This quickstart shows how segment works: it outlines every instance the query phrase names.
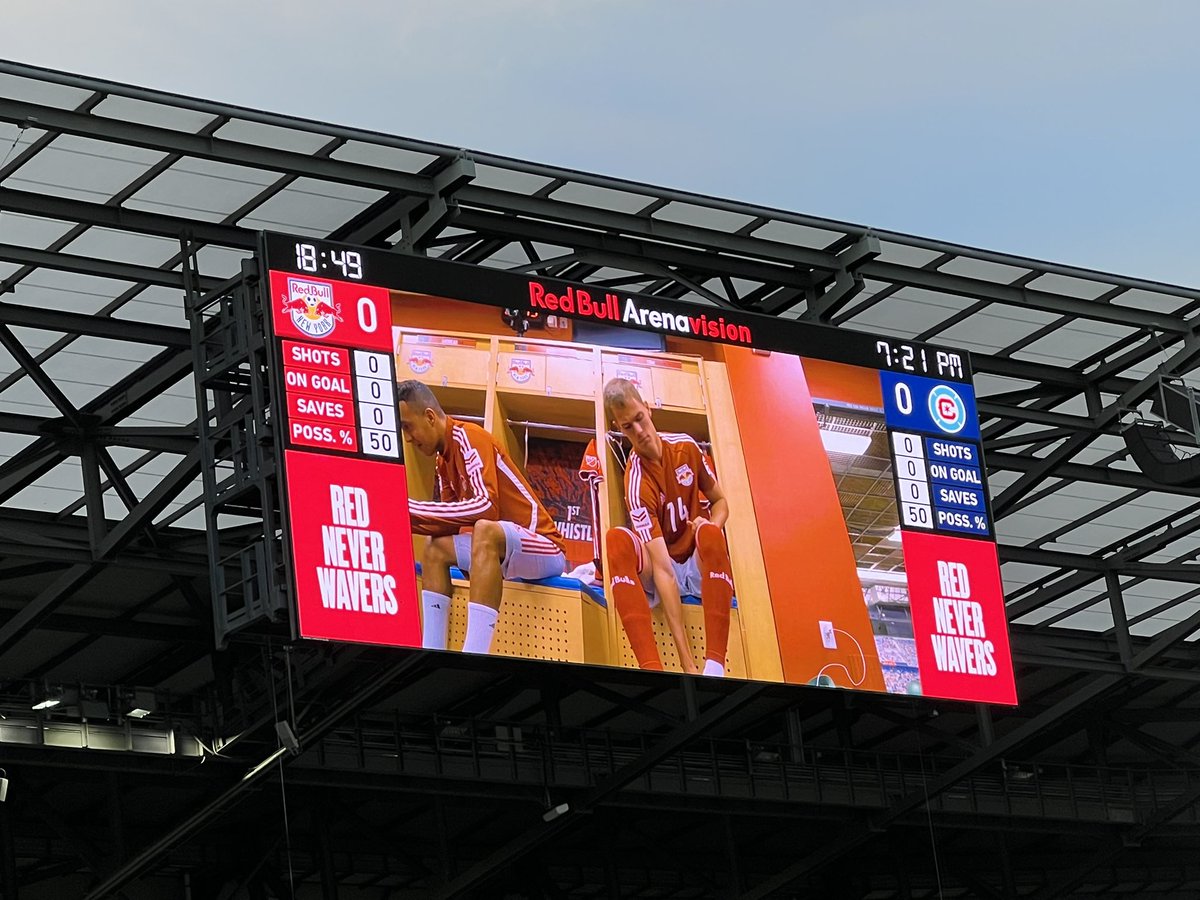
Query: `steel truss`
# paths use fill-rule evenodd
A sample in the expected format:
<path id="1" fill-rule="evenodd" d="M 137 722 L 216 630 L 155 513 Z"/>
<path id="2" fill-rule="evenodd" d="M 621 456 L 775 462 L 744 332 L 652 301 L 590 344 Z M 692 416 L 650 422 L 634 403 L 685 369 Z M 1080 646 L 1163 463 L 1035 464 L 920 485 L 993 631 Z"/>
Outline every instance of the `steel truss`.
<path id="1" fill-rule="evenodd" d="M 190 99 L 11 63 L 0 63 L 0 344 L 9 366 L 0 374 L 0 583 L 0 710 L 29 715 L 31 693 L 56 682 L 98 685 L 107 697 L 144 685 L 172 695 L 170 726 L 205 746 L 204 758 L 56 747 L 54 712 L 0 745 L 12 789 L 0 812 L 0 887 L 8 897 L 35 883 L 91 897 L 179 887 L 285 897 L 300 882 L 331 896 L 577 896 L 781 897 L 807 893 L 887 899 L 947 888 L 946 896 L 1195 896 L 1200 877 L 1175 851 L 1195 843 L 1200 779 L 1200 682 L 1192 638 L 1200 627 L 1199 492 L 1157 484 L 1130 464 L 1119 434 L 1162 377 L 1187 378 L 1200 360 L 1200 292 L 510 159 Z M 280 565 L 273 524 L 270 461 L 235 436 L 264 409 L 239 262 L 264 226 L 706 304 L 971 346 L 1023 704 L 1016 710 L 567 671 L 518 662 L 431 659 L 350 648 L 289 646 L 276 622 L 286 612 L 260 576 Z M 196 518 L 208 496 L 230 523 L 212 543 Z M 215 566 L 237 600 L 213 606 L 208 576 Z M 299 743 L 288 753 L 277 724 L 286 722 Z M 233 854 L 225 880 L 205 870 Z"/>

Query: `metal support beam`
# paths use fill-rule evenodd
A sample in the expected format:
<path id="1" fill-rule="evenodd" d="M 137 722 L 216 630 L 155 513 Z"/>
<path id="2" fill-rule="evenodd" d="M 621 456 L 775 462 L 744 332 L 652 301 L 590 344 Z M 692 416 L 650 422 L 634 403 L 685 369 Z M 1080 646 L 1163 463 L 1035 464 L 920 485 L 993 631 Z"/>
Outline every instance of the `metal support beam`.
<path id="1" fill-rule="evenodd" d="M 65 570 L 62 575 L 29 602 L 16 614 L 0 627 L 0 656 L 35 627 L 75 590 L 95 575 L 99 569 L 93 565 L 76 564 Z"/>
<path id="2" fill-rule="evenodd" d="M 113 425 L 139 409 L 192 371 L 191 356 L 174 350 L 164 350 L 81 408 L 80 413 L 98 425 Z M 61 462 L 64 455 L 53 438 L 42 438 L 20 451 L 0 465 L 0 502 L 4 502 Z"/>
<path id="3" fill-rule="evenodd" d="M 1167 492 L 1176 495 L 1200 497 L 1200 488 L 1167 487 L 1138 472 L 1121 469 L 1075 463 L 1062 463 L 1055 468 L 1056 475 L 1066 481 L 1079 481 L 1151 491 Z M 1031 472 L 1038 464 L 1039 458 L 1016 454 L 990 451 L 985 445 L 986 461 L 989 471 Z"/>
<path id="4" fill-rule="evenodd" d="M 713 704 L 694 719 L 680 725 L 602 782 L 566 804 L 568 808 L 560 812 L 556 807 L 548 811 L 542 820 L 494 851 L 456 878 L 435 896 L 440 900 L 459 897 L 486 881 L 498 870 L 517 861 L 574 823 L 580 814 L 590 811 L 610 795 L 620 790 L 665 758 L 702 734 L 717 723 L 736 712 L 763 691 L 762 685 L 747 684 Z"/>
<path id="5" fill-rule="evenodd" d="M 1171 374 L 1192 364 L 1200 353 L 1200 334 L 1190 333 L 1179 350 L 1169 359 L 1128 389 L 1096 416 L 1094 428 L 1098 430 L 1105 428 L 1125 411 L 1141 400 L 1157 383 L 1160 377 Z M 997 518 L 1003 517 L 1016 501 L 1035 484 L 1053 472 L 1057 466 L 1065 462 L 1089 444 L 1095 438 L 1095 432 L 1085 431 L 1076 434 L 1041 460 L 992 500 L 993 515 Z"/>
<path id="6" fill-rule="evenodd" d="M 214 161 L 369 188 L 427 195 L 434 193 L 432 181 L 428 176 L 412 175 L 387 168 L 321 158 L 309 154 L 242 142 L 181 132 L 176 130 L 81 113 L 0 97 L 0 120 L 20 124 L 33 121 L 40 128 L 99 140 Z"/>
<path id="7" fill-rule="evenodd" d="M 140 532 L 152 526 L 154 518 L 187 487 L 192 484 L 199 473 L 200 463 L 200 448 L 194 445 L 192 450 L 165 476 L 155 486 L 110 532 L 97 551 L 97 556 L 102 559 L 119 552 Z"/>
<path id="8" fill-rule="evenodd" d="M 208 222 L 200 219 L 179 217 L 127 208 L 117 205 L 93 203 L 80 200 L 5 188 L 0 188 L 0 210 L 28 215 L 115 229 L 132 233 L 176 238 L 188 233 L 192 239 L 201 243 L 246 250 L 255 250 L 257 236 L 253 230 L 232 225 Z"/>
<path id="9" fill-rule="evenodd" d="M 0 243 L 0 261 L 84 275 L 172 288 L 183 288 L 182 273 L 152 267 L 98 259 L 60 252 L 54 252 Z M 201 280 L 205 290 L 211 290 L 221 282 L 217 279 L 206 277 Z"/>
<path id="10" fill-rule="evenodd" d="M 117 319 L 106 316 L 87 315 L 12 303 L 0 303 L 0 323 L 9 326 L 25 327 L 79 335 L 183 349 L 190 348 L 190 337 L 186 328 L 162 325 L 127 319 Z"/>
<path id="11" fill-rule="evenodd" d="M 1019 308 L 1033 309 L 1157 332 L 1183 334 L 1191 333 L 1191 325 L 1181 318 L 1168 314 L 1158 313 L 1127 306 L 1114 306 L 1090 300 L 1022 287 L 1016 287 L 924 268 L 916 268 L 878 260 L 864 263 L 860 271 L 865 277 L 891 284 L 905 285 L 939 293 L 963 296 Z"/>
<path id="12" fill-rule="evenodd" d="M 1110 570 L 1105 573 L 1106 590 L 1114 625 L 1114 631 L 1121 660 L 1128 669 L 1133 662 L 1131 644 L 1131 640 L 1119 575 L 1114 571 Z"/>
<path id="13" fill-rule="evenodd" d="M 280 747 L 243 774 L 240 778 L 178 825 L 132 857 L 87 894 L 85 900 L 102 900 L 140 874 L 159 857 L 217 816 L 231 809 L 242 800 L 249 789 L 296 757 L 284 747 Z M 416 652 L 369 680 L 354 693 L 301 735 L 301 745 L 315 743 L 356 711 L 376 699 L 400 677 L 420 672 L 426 655 Z"/>
<path id="14" fill-rule="evenodd" d="M 929 782 L 925 789 L 912 792 L 896 802 L 884 812 L 871 817 L 869 824 L 847 826 L 841 835 L 741 895 L 741 900 L 763 900 L 804 875 L 817 871 L 871 840 L 876 833 L 885 829 L 903 815 L 921 806 L 984 766 L 1004 756 L 1034 736 L 1040 736 L 1044 730 L 1110 690 L 1122 680 L 1119 675 L 1107 675 L 1098 677 L 1081 689 L 998 739 L 969 758 L 953 766 Z"/>
<path id="15" fill-rule="evenodd" d="M 764 261 L 751 257 L 731 256 L 660 241 L 657 227 L 648 235 L 612 234 L 581 228 L 566 228 L 548 222 L 518 218 L 498 212 L 471 209 L 463 207 L 455 223 L 456 227 L 479 233 L 480 237 L 499 239 L 479 260 L 464 256 L 461 261 L 481 261 L 490 257 L 506 244 L 527 240 L 592 251 L 591 259 L 632 272 L 639 272 L 647 259 L 663 264 L 681 266 L 691 271 L 719 275 L 725 273 L 749 280 L 805 289 L 813 282 L 809 270 Z"/>

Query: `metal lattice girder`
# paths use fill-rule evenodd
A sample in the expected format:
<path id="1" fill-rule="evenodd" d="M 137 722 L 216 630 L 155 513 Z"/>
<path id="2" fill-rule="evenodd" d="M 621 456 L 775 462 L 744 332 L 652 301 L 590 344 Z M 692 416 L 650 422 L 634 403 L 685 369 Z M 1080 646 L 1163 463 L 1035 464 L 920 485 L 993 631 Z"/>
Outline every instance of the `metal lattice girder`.
<path id="1" fill-rule="evenodd" d="M 281 745 L 246 772 L 240 778 L 170 831 L 127 861 L 89 892 L 86 900 L 100 900 L 128 883 L 167 850 L 215 817 L 227 811 L 245 797 L 247 791 L 267 776 L 275 774 L 275 763 L 281 768 L 288 760 L 289 749 Z M 402 678 L 419 678 L 427 661 L 426 654 L 416 652 L 369 679 L 321 719 L 297 735 L 301 741 L 317 741 Z"/>
<path id="2" fill-rule="evenodd" d="M 873 816 L 868 824 L 848 827 L 837 839 L 785 868 L 769 881 L 752 888 L 741 895 L 742 900 L 762 900 L 806 874 L 837 861 L 847 853 L 870 840 L 877 833 L 902 815 L 927 803 L 929 799 L 952 787 L 966 776 L 1001 757 L 1032 737 L 1040 734 L 1047 726 L 1060 723 L 1063 718 L 1089 702 L 1113 689 L 1120 681 L 1119 676 L 1098 676 L 1087 686 L 976 753 L 930 781 L 924 788 L 898 800 L 882 815 Z"/>
<path id="3" fill-rule="evenodd" d="M 499 868 L 512 864 L 571 825 L 578 816 L 591 810 L 608 796 L 617 792 L 665 758 L 718 723 L 740 710 L 764 689 L 762 685 L 747 684 L 713 704 L 694 718 L 680 724 L 656 741 L 641 754 L 614 772 L 600 784 L 573 800 L 566 810 L 555 816 L 545 816 L 523 833 L 508 841 L 450 883 L 437 896 L 446 900 L 460 896 L 486 881 Z"/>
<path id="4" fill-rule="evenodd" d="M 0 431 L 10 447 L 0 466 L 0 578 L 16 592 L 0 616 L 0 644 L 38 677 L 81 668 L 83 678 L 118 640 L 136 648 L 117 675 L 166 679 L 217 664 L 198 635 L 196 582 L 209 568 L 186 492 L 197 425 L 192 416 L 140 416 L 181 384 L 193 365 L 178 298 L 195 269 L 198 290 L 223 282 L 253 246 L 259 227 L 325 236 L 616 288 L 969 346 L 978 378 L 985 453 L 1003 515 L 1001 553 L 1015 619 L 1012 638 L 1024 711 L 997 711 L 986 727 L 970 712 L 944 707 L 938 728 L 920 720 L 921 700 L 904 715 L 871 715 L 874 699 L 828 708 L 816 699 L 788 737 L 834 747 L 899 745 L 915 736 L 928 741 L 941 773 L 1019 733 L 1049 757 L 1113 750 L 1141 764 L 1164 761 L 1164 745 L 1192 748 L 1200 735 L 1189 711 L 1200 702 L 1191 641 L 1199 627 L 1193 488 L 1166 488 L 1128 466 L 1117 436 L 1158 376 L 1188 375 L 1194 365 L 1200 292 L 519 160 L 249 110 L 0 61 L 0 142 L 13 135 L 13 150 L 0 168 L 0 327 L 14 367 L 0 377 Z M 561 692 L 553 716 L 610 728 L 623 719 L 669 727 L 678 720 L 663 690 L 607 672 L 594 687 Z M 1155 722 L 1168 736 L 1115 730 L 1084 752 L 1043 714 L 1077 698 L 1079 672 L 1113 677 L 1126 689 L 1110 714 L 1107 695 L 1078 701 L 1101 733 L 1106 716 L 1174 715 Z M 551 715 L 512 674 L 481 687 L 469 667 L 451 672 L 438 708 L 472 715 L 504 707 L 526 723 Z M 1076 883 L 1100 859 L 1095 845 L 1032 881 L 1026 853 L 960 884 L 975 892 L 1034 891 Z M 490 855 L 525 821 L 504 817 L 504 807 L 530 793 L 474 786 L 495 824 L 490 845 L 460 859 L 487 879 Z M 111 356 L 143 361 L 106 383 L 71 384 L 62 371 L 86 372 L 99 345 Z M 716 847 L 748 885 L 769 883 L 779 856 L 749 852 Z M 91 586 L 126 570 L 155 583 L 128 595 Z M 804 836 L 832 858 L 863 836 L 857 830 L 830 844 L 827 833 Z M 920 806 L 873 823 L 897 840 Z M 31 492 L 66 484 L 46 507 L 15 509 Z M 585 825 L 552 834 L 543 846 L 562 854 Z M 354 691 L 334 685 L 308 700 L 335 705 Z M 271 717 L 262 697 L 247 720 L 256 734 Z M 819 892 L 823 875 L 813 857 L 804 886 Z M 187 683 L 198 696 L 210 687 L 203 673 Z M 421 707 L 423 694 L 393 701 L 401 708 Z M 621 893 L 621 875 L 614 868 L 607 890 Z M 193 807 L 179 806 L 173 821 L 185 823 Z M 88 165 L 69 156 L 86 142 Z M 327 833 L 332 855 L 346 851 Z"/>
<path id="5" fill-rule="evenodd" d="M 323 159 L 304 154 L 234 141 L 190 135 L 171 129 L 110 119 L 46 106 L 0 98 L 0 120 L 19 125 L 31 123 L 49 131 L 111 141 L 115 143 L 198 158 L 355 185 L 428 195 L 434 193 L 433 180 L 378 167 Z"/>

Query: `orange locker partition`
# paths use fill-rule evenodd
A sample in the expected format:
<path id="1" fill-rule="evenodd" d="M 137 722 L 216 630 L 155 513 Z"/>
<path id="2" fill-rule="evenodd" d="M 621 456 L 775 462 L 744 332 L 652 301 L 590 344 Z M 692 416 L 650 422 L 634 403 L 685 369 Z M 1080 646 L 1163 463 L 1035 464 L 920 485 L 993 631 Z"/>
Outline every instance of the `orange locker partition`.
<path id="1" fill-rule="evenodd" d="M 785 681 L 804 684 L 825 675 L 839 686 L 882 691 L 886 688 L 834 478 L 821 439 L 802 361 L 788 354 L 762 354 L 743 348 L 725 347 L 725 357 L 758 526 Z M 821 622 L 831 623 L 833 649 L 826 646 Z"/>

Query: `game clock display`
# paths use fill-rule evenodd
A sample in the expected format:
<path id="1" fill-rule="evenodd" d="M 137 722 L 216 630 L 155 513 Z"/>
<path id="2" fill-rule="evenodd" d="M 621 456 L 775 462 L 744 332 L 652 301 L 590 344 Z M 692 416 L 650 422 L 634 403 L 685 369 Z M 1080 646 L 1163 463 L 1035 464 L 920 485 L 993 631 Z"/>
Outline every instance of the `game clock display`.
<path id="1" fill-rule="evenodd" d="M 969 356 L 948 348 L 371 249 L 280 235 L 263 235 L 263 300 L 272 351 L 272 400 L 278 432 L 296 637 L 511 656 L 1006 704 L 1017 702 Z"/>

